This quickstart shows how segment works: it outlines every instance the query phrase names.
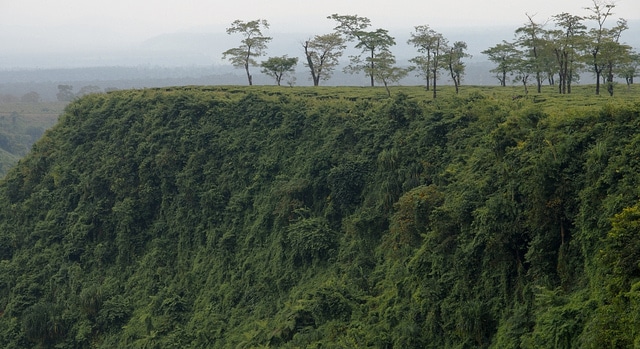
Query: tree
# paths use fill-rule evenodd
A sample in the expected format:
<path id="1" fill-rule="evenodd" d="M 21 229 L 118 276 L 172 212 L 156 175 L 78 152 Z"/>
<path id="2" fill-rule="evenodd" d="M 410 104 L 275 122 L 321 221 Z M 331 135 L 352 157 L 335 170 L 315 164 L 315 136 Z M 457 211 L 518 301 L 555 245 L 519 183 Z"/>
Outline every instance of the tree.
<path id="1" fill-rule="evenodd" d="M 436 98 L 437 93 L 436 91 L 438 72 L 442 67 L 443 64 L 441 56 L 446 52 L 448 42 L 442 35 L 433 30 L 427 25 L 415 26 L 415 32 L 411 33 L 411 37 L 408 41 L 409 44 L 413 44 L 422 55 L 411 60 L 413 63 L 417 63 L 416 67 L 421 71 L 426 73 L 427 80 L 432 79 L 433 87 L 433 97 Z M 427 83 L 427 89 L 429 88 L 428 81 Z"/>
<path id="2" fill-rule="evenodd" d="M 464 74 L 465 70 L 465 65 L 462 60 L 465 58 L 470 57 L 470 54 L 466 53 L 467 45 L 464 41 L 457 41 L 448 49 L 448 53 L 446 57 L 447 64 L 452 80 L 454 83 L 456 94 L 459 92 L 459 87 L 461 83 L 461 79 Z"/>
<path id="3" fill-rule="evenodd" d="M 360 41 L 360 37 L 359 34 L 363 32 L 367 28 L 370 26 L 370 20 L 366 17 L 360 17 L 357 15 L 343 15 L 333 14 L 327 17 L 339 23 L 334 27 L 334 31 L 344 36 L 346 41 L 352 41 L 356 40 Z"/>
<path id="4" fill-rule="evenodd" d="M 411 67 L 412 70 L 416 70 L 415 77 L 421 77 L 425 79 L 425 88 L 428 92 L 430 89 L 431 72 L 429 59 L 425 56 L 419 56 L 409 59 L 409 62 L 413 64 Z"/>
<path id="5" fill-rule="evenodd" d="M 252 76 L 249 70 L 250 65 L 258 65 L 254 58 L 265 55 L 267 47 L 267 43 L 271 41 L 272 37 L 263 36 L 262 29 L 269 29 L 268 21 L 259 19 L 254 21 L 244 22 L 236 19 L 226 31 L 230 35 L 236 33 L 241 34 L 244 38 L 241 42 L 240 46 L 228 50 L 223 53 L 223 59 L 229 59 L 234 66 L 240 68 L 244 68 L 247 76 L 249 85 L 253 85 Z"/>
<path id="6" fill-rule="evenodd" d="M 408 70 L 395 66 L 396 60 L 393 54 L 388 51 L 384 51 L 378 55 L 375 59 L 375 64 L 376 68 L 374 73 L 375 75 L 375 81 L 382 82 L 389 96 L 392 95 L 388 87 L 388 84 L 393 83 L 397 83 L 408 74 Z"/>
<path id="7" fill-rule="evenodd" d="M 378 29 L 374 31 L 365 31 L 370 25 L 370 20 L 365 17 L 360 17 L 356 15 L 343 15 L 333 14 L 327 18 L 335 20 L 338 23 L 334 30 L 345 38 L 346 41 L 356 41 L 355 48 L 362 51 L 360 55 L 350 57 L 351 63 L 344 70 L 353 73 L 362 71 L 369 76 L 371 86 L 375 85 L 376 77 L 376 56 L 381 53 L 388 52 L 390 47 L 396 44 L 395 39 L 388 34 L 388 30 L 382 29 Z M 366 54 L 364 59 L 361 57 Z"/>
<path id="8" fill-rule="evenodd" d="M 555 86 L 556 81 L 555 76 L 557 74 L 556 61 L 554 53 L 554 48 L 553 43 L 549 40 L 549 36 L 545 32 L 544 37 L 542 41 L 542 53 L 539 57 L 540 66 L 545 77 L 548 82 L 549 86 Z"/>
<path id="9" fill-rule="evenodd" d="M 533 19 L 533 17 L 527 14 L 528 22 L 523 26 L 516 29 L 516 39 L 515 43 L 522 48 L 527 50 L 526 54 L 523 58 L 529 61 L 526 66 L 530 67 L 535 74 L 537 85 L 537 93 L 541 92 L 543 65 L 544 67 L 542 56 L 544 52 L 543 48 L 544 46 L 542 35 L 544 31 L 542 24 L 536 23 Z"/>
<path id="10" fill-rule="evenodd" d="M 628 29 L 627 21 L 623 19 L 619 19 L 616 26 L 607 32 L 608 39 L 603 41 L 602 51 L 604 70 L 607 88 L 607 90 L 611 96 L 613 96 L 614 90 L 614 77 L 618 69 L 624 66 L 624 62 L 630 60 L 632 53 L 631 47 L 619 42 L 622 32 Z"/>
<path id="11" fill-rule="evenodd" d="M 597 25 L 597 27 L 590 29 L 589 34 L 588 53 L 591 59 L 591 64 L 596 80 L 596 95 L 600 95 L 600 80 L 604 67 L 601 52 L 605 44 L 607 31 L 604 25 L 608 17 L 612 15 L 612 11 L 615 6 L 613 3 L 600 1 L 600 0 L 593 0 L 593 7 L 585 8 L 593 13 L 585 18 L 595 21 Z"/>
<path id="12" fill-rule="evenodd" d="M 58 92 L 56 95 L 58 101 L 71 101 L 75 98 L 75 94 L 73 92 L 73 86 L 69 85 L 58 85 Z"/>
<path id="13" fill-rule="evenodd" d="M 632 51 L 629 55 L 627 60 L 626 60 L 621 64 L 618 75 L 619 77 L 624 78 L 628 87 L 634 83 L 634 78 L 639 75 L 640 71 L 640 54 Z"/>
<path id="14" fill-rule="evenodd" d="M 553 50 L 556 60 L 559 79 L 559 93 L 564 94 L 571 93 L 571 85 L 573 80 L 577 75 L 579 67 L 579 54 L 583 49 L 585 45 L 585 35 L 586 27 L 582 22 L 584 17 L 568 14 L 570 13 L 563 13 L 553 16 L 555 23 L 557 29 L 548 31 L 548 36 L 553 46 Z"/>
<path id="15" fill-rule="evenodd" d="M 488 56 L 489 60 L 498 65 L 490 71 L 497 74 L 495 75 L 499 81 L 501 86 L 506 86 L 506 82 L 507 74 L 510 74 L 514 72 L 518 63 L 521 58 L 520 51 L 518 51 L 514 43 L 503 41 L 503 42 L 481 52 Z"/>
<path id="16" fill-rule="evenodd" d="M 383 54 L 390 54 L 389 47 L 395 45 L 395 39 L 389 35 L 387 30 L 383 29 L 377 29 L 376 31 L 370 32 L 358 32 L 357 34 L 359 41 L 355 48 L 363 50 L 361 54 L 357 56 L 351 56 L 351 64 L 345 69 L 353 73 L 362 71 L 363 72 L 370 77 L 370 84 L 373 88 L 375 84 L 377 72 L 377 56 Z M 364 59 L 362 59 L 362 55 L 366 55 Z"/>
<path id="17" fill-rule="evenodd" d="M 525 95 L 528 95 L 528 82 L 532 74 L 536 74 L 536 78 L 538 83 L 538 93 L 540 93 L 541 88 L 541 84 L 539 78 L 539 72 L 538 67 L 533 60 L 527 58 L 531 57 L 525 57 L 525 52 L 520 52 L 520 58 L 514 60 L 514 64 L 512 68 L 514 73 L 514 82 L 520 82 L 523 84 Z"/>
<path id="18" fill-rule="evenodd" d="M 290 58 L 286 55 L 279 57 L 271 57 L 261 63 L 262 73 L 275 78 L 277 85 L 280 86 L 281 84 L 281 80 L 286 73 L 291 73 L 295 71 L 295 67 L 298 61 L 298 58 Z"/>
<path id="19" fill-rule="evenodd" d="M 339 63 L 339 59 L 342 55 L 345 48 L 345 41 L 339 33 L 331 33 L 323 35 L 317 35 L 312 39 L 305 41 L 303 46 L 307 63 L 304 65 L 309 68 L 314 86 L 318 86 L 320 82 L 330 78 L 333 70 Z"/>

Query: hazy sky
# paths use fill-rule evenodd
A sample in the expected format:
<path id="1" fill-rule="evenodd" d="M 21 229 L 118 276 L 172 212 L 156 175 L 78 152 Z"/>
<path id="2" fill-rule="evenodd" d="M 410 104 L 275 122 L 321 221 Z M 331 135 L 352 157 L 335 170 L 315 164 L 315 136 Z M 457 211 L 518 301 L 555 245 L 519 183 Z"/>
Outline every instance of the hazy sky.
<path id="1" fill-rule="evenodd" d="M 292 32 L 324 34 L 332 30 L 334 22 L 325 18 L 332 13 L 347 14 L 357 14 L 371 19 L 373 28 L 402 29 L 408 33 L 412 31 L 414 25 L 428 24 L 438 32 L 451 27 L 477 27 L 518 26 L 526 21 L 525 13 L 534 14 L 536 20 L 543 21 L 552 15 L 564 12 L 576 14 L 586 14 L 584 7 L 592 5 L 592 0 L 379 0 L 224 0 L 103 0 L 99 1 L 83 0 L 0 0 L 0 69 L 5 51 L 18 51 L 38 53 L 59 48 L 107 49 L 125 44 L 133 43 L 165 33 L 184 32 L 222 32 L 235 19 L 249 20 L 260 18 L 267 19 L 271 25 L 270 34 Z M 631 20 L 640 19 L 640 0 L 617 0 L 613 24 L 618 16 Z"/>

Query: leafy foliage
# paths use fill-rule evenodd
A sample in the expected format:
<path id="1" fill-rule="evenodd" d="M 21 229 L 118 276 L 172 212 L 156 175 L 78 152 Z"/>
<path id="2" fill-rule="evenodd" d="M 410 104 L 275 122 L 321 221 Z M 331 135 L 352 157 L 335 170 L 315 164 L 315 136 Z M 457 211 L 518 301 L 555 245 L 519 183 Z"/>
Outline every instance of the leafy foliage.
<path id="1" fill-rule="evenodd" d="M 377 89 L 186 87 L 86 95 L 70 104 L 58 124 L 41 138 L 26 157 L 0 182 L 0 346 L 8 348 L 207 347 L 400 347 L 439 348 L 630 347 L 640 343 L 638 240 L 639 104 L 622 99 L 564 100 L 513 99 L 494 90 L 450 92 L 433 101 L 421 88 L 399 89 L 392 99 Z"/>
<path id="2" fill-rule="evenodd" d="M 235 20 L 226 31 L 229 35 L 239 33 L 245 38 L 241 40 L 240 46 L 226 50 L 223 54 L 223 59 L 229 59 L 233 66 L 240 68 L 244 68 L 247 76 L 249 85 L 253 84 L 252 76 L 249 70 L 250 65 L 258 65 L 254 57 L 264 56 L 268 44 L 273 38 L 263 36 L 262 29 L 268 29 L 269 25 L 268 21 L 261 19 L 247 21 Z"/>

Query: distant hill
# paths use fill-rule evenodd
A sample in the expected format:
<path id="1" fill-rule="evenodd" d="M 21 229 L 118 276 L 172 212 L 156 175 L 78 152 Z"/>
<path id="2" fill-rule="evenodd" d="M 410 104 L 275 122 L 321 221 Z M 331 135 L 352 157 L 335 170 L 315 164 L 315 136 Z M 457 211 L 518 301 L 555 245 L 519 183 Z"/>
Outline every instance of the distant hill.
<path id="1" fill-rule="evenodd" d="M 593 348 L 632 347 L 640 341 L 640 200 L 640 105 L 636 88 L 609 99 L 578 87 L 570 97 L 547 91 L 529 98 L 514 96 L 510 88 L 467 88 L 458 95 L 444 87 L 436 99 L 421 87 L 394 87 L 390 98 L 382 88 L 228 87 L 211 86 L 129 90 L 89 95 L 72 102 L 56 124 L 0 182 L 0 348 L 339 348 Z"/>

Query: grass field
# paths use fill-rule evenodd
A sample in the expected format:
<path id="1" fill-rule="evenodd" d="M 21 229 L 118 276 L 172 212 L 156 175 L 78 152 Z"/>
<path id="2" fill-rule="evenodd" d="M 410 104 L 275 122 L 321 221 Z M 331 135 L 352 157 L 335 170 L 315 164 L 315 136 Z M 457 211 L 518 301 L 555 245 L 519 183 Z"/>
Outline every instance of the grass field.
<path id="1" fill-rule="evenodd" d="M 635 103 L 640 101 L 640 86 L 636 84 L 628 86 L 619 83 L 615 90 L 614 96 L 610 96 L 603 85 L 599 95 L 595 95 L 595 85 L 573 85 L 571 94 L 558 94 L 556 86 L 543 86 L 541 93 L 537 93 L 535 86 L 529 86 L 529 93 L 525 94 L 522 86 L 461 86 L 457 97 L 465 99 L 478 94 L 498 100 L 503 100 L 508 103 L 515 103 L 521 106 L 528 104 L 534 104 L 548 114 L 563 114 L 568 110 L 575 112 L 583 108 L 589 108 L 613 104 Z M 239 98 L 249 92 L 276 97 L 288 95 L 306 96 L 320 100 L 335 99 L 362 100 L 383 100 L 389 98 L 384 87 L 334 87 L 330 86 L 308 87 L 259 86 L 187 86 L 179 88 L 203 91 L 219 92 L 227 97 L 235 95 Z M 428 91 L 422 86 L 390 86 L 392 96 L 398 93 L 403 93 L 410 97 L 428 103 L 433 100 L 433 91 Z M 446 85 L 438 88 L 436 100 L 442 99 L 455 98 L 456 94 L 453 86 Z"/>
<path id="2" fill-rule="evenodd" d="M 549 98 L 557 100 L 588 102 L 592 104 L 600 104 L 595 101 L 627 100 L 640 97 L 640 86 L 636 84 L 629 86 L 618 84 L 613 97 L 609 96 L 605 88 L 601 87 L 600 95 L 595 95 L 595 85 L 573 85 L 571 94 L 558 94 L 556 86 L 543 86 L 540 95 L 535 90 L 535 86 L 529 86 L 529 94 L 525 95 L 523 86 L 460 86 L 459 96 L 465 98 L 472 94 L 481 93 L 495 98 L 514 99 L 514 97 L 526 99 Z M 319 86 L 315 87 L 309 86 L 300 87 L 268 86 L 191 86 L 177 87 L 184 89 L 194 89 L 208 91 L 217 91 L 234 94 L 245 94 L 250 91 L 256 93 L 264 93 L 270 95 L 294 95 L 324 98 L 353 98 L 382 99 L 389 98 L 383 86 L 369 87 L 329 86 Z M 428 91 L 422 86 L 390 86 L 391 94 L 402 92 L 412 97 L 432 99 L 433 90 Z M 447 98 L 455 95 L 455 90 L 453 86 L 446 85 L 438 87 L 437 98 Z M 160 89 L 174 89 L 170 87 Z"/>

